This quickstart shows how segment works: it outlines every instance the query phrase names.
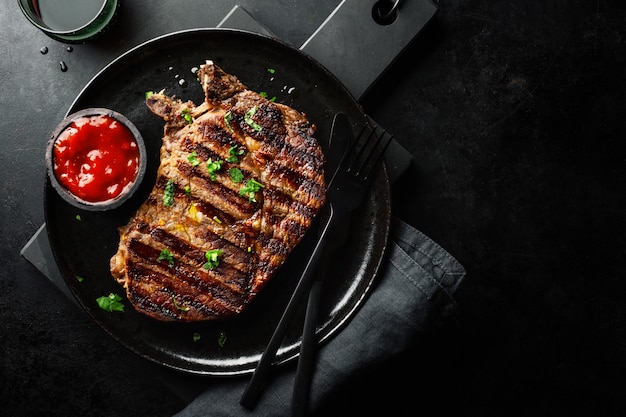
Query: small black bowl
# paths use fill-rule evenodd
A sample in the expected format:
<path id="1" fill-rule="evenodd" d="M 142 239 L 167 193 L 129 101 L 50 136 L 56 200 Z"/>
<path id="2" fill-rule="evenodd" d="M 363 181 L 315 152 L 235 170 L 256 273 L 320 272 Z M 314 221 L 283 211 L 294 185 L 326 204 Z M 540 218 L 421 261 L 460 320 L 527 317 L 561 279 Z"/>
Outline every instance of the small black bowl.
<path id="1" fill-rule="evenodd" d="M 68 116 L 59 123 L 53 131 L 48 141 L 45 158 L 46 160 L 47 174 L 53 187 L 65 201 L 74 206 L 83 209 L 93 211 L 102 211 L 114 209 L 119 207 L 131 197 L 139 187 L 145 175 L 147 161 L 145 144 L 141 134 L 134 124 L 124 116 L 116 111 L 104 108 L 88 108 L 79 111 Z M 111 118 L 125 126 L 132 134 L 137 145 L 139 156 L 138 169 L 133 181 L 126 185 L 121 193 L 114 197 L 101 201 L 87 201 L 75 195 L 62 184 L 58 179 L 55 173 L 54 162 L 54 150 L 56 142 L 59 137 L 66 129 L 70 128 L 75 121 L 82 118 L 88 118 L 94 116 L 102 116 Z"/>

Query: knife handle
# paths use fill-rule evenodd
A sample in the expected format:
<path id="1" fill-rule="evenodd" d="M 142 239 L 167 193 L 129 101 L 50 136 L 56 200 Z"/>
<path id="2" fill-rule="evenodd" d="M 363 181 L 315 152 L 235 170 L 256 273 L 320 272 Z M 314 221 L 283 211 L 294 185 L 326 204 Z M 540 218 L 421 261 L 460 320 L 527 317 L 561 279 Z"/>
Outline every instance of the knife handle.
<path id="1" fill-rule="evenodd" d="M 315 366 L 316 349 L 317 345 L 316 340 L 316 334 L 322 279 L 326 274 L 328 263 L 324 258 L 318 270 L 317 277 L 312 284 L 309 293 L 304 323 L 302 340 L 300 348 L 300 354 L 298 360 L 291 403 L 291 417 L 304 417 L 307 413 L 309 394 Z"/>
<path id="2" fill-rule="evenodd" d="M 318 241 L 306 266 L 304 271 L 299 280 L 266 348 L 262 354 L 258 364 L 240 400 L 240 404 L 246 408 L 251 410 L 255 407 L 259 397 L 265 386 L 271 367 L 272 363 L 293 318 L 304 296 L 310 288 L 315 276 L 314 272 L 319 261 L 324 253 L 328 242 L 329 232 L 335 224 L 335 219 L 334 212 L 330 205 L 330 214 Z"/>

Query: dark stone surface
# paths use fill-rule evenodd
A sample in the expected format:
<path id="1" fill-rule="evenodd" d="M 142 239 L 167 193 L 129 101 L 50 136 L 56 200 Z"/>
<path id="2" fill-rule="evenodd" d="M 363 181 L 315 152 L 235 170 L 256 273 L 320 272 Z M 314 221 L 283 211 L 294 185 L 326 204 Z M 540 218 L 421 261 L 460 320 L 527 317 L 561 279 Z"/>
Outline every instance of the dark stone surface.
<path id="1" fill-rule="evenodd" d="M 571 1 L 441 0 L 437 18 L 367 95 L 363 107 L 415 156 L 414 163 L 394 187 L 394 213 L 431 237 L 464 264 L 469 276 L 457 294 L 459 317 L 415 338 L 415 350 L 364 375 L 357 375 L 319 415 L 358 415 L 379 410 L 383 415 L 462 413 L 466 415 L 621 415 L 626 405 L 626 281 L 626 216 L 624 212 L 626 181 L 626 3 L 617 1 Z M 30 27 L 16 6 L 4 6 L 0 19 L 0 66 L 2 130 L 0 157 L 0 254 L 3 264 L 0 274 L 0 415 L 170 416 L 184 404 L 168 387 L 179 377 L 156 370 L 108 337 L 18 253 L 43 222 L 44 147 L 47 136 L 85 83 L 106 63 L 133 45 L 170 30 L 217 25 L 234 2 L 166 1 L 146 6 L 145 2 L 125 0 L 119 22 L 102 39 L 87 45 L 75 45 L 72 52 Z M 339 2 L 274 1 L 240 3 L 279 37 L 300 45 Z M 66 62 L 69 71 L 61 73 L 59 61 Z"/>

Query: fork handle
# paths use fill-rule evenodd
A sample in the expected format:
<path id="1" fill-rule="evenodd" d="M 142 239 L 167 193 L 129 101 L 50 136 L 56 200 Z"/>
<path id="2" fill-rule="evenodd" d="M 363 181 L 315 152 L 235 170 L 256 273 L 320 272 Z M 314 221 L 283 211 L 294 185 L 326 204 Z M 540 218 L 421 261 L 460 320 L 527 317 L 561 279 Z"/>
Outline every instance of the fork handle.
<path id="1" fill-rule="evenodd" d="M 263 353 L 247 386 L 240 400 L 240 404 L 250 410 L 254 408 L 263 389 L 273 361 L 280 346 L 292 319 L 304 296 L 310 288 L 313 281 L 315 269 L 326 248 L 330 231 L 335 223 L 335 213 L 331 205 L 329 216 L 324 228 L 301 277 L 278 323 L 266 348 Z"/>

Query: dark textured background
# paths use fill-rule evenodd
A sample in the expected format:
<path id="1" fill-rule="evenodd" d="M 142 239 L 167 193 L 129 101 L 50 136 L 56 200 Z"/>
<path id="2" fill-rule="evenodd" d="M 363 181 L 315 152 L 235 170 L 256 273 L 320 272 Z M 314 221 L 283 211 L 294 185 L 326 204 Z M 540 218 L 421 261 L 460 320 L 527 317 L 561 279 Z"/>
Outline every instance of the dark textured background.
<path id="1" fill-rule="evenodd" d="M 367 112 L 390 131 L 414 156 L 413 165 L 394 187 L 394 213 L 431 237 L 462 262 L 469 274 L 457 295 L 459 316 L 416 338 L 414 351 L 352 381 L 319 415 L 355 415 L 376 411 L 388 416 L 460 413 L 467 415 L 621 415 L 626 406 L 626 216 L 624 212 L 626 177 L 626 3 L 619 1 L 441 0 L 437 17 L 362 101 Z M 173 28 L 215 26 L 235 2 L 172 1 L 147 2 L 126 0 L 119 23 L 101 41 L 75 47 L 72 53 L 29 26 L 14 2 L 4 3 L 0 17 L 1 140 L 0 157 L 0 323 L 0 415 L 169 416 L 184 404 L 168 387 L 167 377 L 109 338 L 18 253 L 43 221 L 44 146 L 46 137 L 82 87 L 102 66 L 129 47 Z M 299 46 L 339 1 L 240 1 L 238 2 L 279 37 Z M 68 73 L 60 73 L 59 60 L 68 63 Z M 46 56 L 38 51 L 43 45 L 50 49 Z"/>

